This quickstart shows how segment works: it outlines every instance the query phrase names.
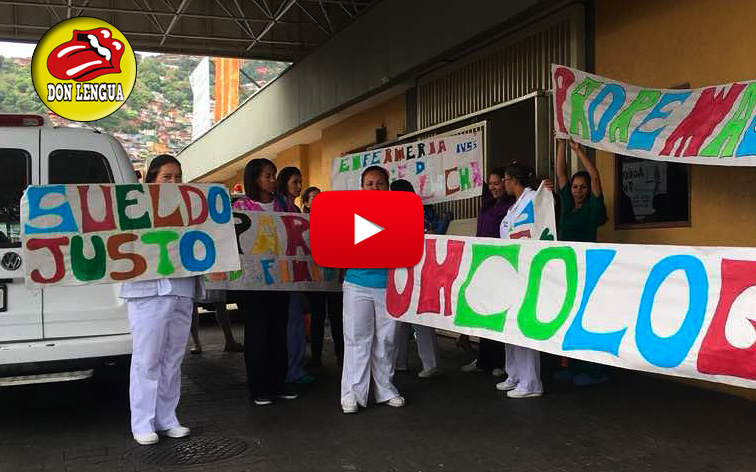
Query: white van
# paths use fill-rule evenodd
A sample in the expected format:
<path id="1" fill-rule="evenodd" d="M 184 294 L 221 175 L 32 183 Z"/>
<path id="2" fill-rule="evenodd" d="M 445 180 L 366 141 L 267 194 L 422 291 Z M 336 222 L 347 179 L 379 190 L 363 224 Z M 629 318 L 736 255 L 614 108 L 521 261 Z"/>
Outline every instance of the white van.
<path id="1" fill-rule="evenodd" d="M 131 338 L 129 333 L 126 306 L 118 297 L 119 285 L 109 284 L 69 287 L 54 287 L 34 291 L 25 289 L 23 259 L 20 237 L 20 199 L 28 184 L 126 183 L 138 182 L 135 170 L 121 145 L 111 136 L 90 129 L 47 127 L 43 116 L 29 115 L 0 115 L 0 385 L 68 380 L 90 376 L 92 368 L 124 359 L 131 353 Z"/>

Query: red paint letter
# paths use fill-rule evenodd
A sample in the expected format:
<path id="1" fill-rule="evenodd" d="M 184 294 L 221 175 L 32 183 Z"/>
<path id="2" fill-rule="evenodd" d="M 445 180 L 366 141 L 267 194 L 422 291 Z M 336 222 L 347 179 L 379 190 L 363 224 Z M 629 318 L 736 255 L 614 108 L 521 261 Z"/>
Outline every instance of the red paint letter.
<path id="1" fill-rule="evenodd" d="M 690 113 L 683 120 L 668 138 L 660 154 L 670 156 L 674 147 L 679 140 L 675 156 L 679 157 L 685 146 L 684 156 L 697 156 L 700 148 L 704 142 L 730 110 L 737 98 L 745 87 L 744 84 L 734 83 L 725 96 L 724 90 L 715 96 L 716 87 L 710 87 L 703 91 Z"/>
<path id="2" fill-rule="evenodd" d="M 447 240 L 447 253 L 443 263 L 439 264 L 436 260 L 436 239 L 426 239 L 425 258 L 421 273 L 420 292 L 417 313 L 440 313 L 440 291 L 443 290 L 445 303 L 444 310 L 444 316 L 452 316 L 452 302 L 451 295 L 452 285 L 458 274 L 464 247 L 464 241 Z"/>
<path id="3" fill-rule="evenodd" d="M 567 96 L 567 92 L 569 88 L 575 81 L 575 77 L 571 70 L 561 67 L 554 71 L 553 81 L 555 90 L 555 106 L 558 125 L 561 132 L 566 133 L 567 131 L 564 123 L 563 106 Z"/>
<path id="4" fill-rule="evenodd" d="M 313 281 L 310 275 L 307 261 L 292 261 L 293 277 L 293 282 L 309 281 Z"/>
<path id="5" fill-rule="evenodd" d="M 283 223 L 286 229 L 287 237 L 287 244 L 286 255 L 291 256 L 297 256 L 297 248 L 301 248 L 303 255 L 310 255 L 310 249 L 304 238 L 303 233 L 309 229 L 309 222 L 307 219 L 297 216 L 286 215 L 281 217 Z"/>
<path id="6" fill-rule="evenodd" d="M 65 273 L 64 256 L 60 247 L 69 245 L 69 237 L 60 237 L 58 238 L 46 239 L 34 238 L 27 240 L 26 246 L 29 251 L 33 251 L 43 248 L 48 248 L 54 257 L 55 271 L 52 277 L 48 278 L 44 278 L 38 269 L 33 269 L 30 275 L 33 281 L 40 284 L 51 284 L 59 281 L 64 277 Z"/>
<path id="7" fill-rule="evenodd" d="M 181 193 L 184 202 L 187 209 L 187 218 L 188 216 L 187 226 L 192 226 L 202 224 L 208 218 L 208 206 L 206 198 L 202 191 L 195 187 L 187 185 L 179 185 L 179 189 Z M 195 217 L 192 213 L 192 203 L 189 193 L 193 193 L 200 197 L 201 207 L 199 215 Z"/>
<path id="8" fill-rule="evenodd" d="M 697 365 L 698 371 L 705 374 L 722 375 L 728 375 L 748 379 L 756 380 L 756 343 L 747 348 L 742 349 L 732 346 L 727 340 L 725 329 L 732 305 L 739 296 L 747 289 L 756 285 L 756 262 L 723 259 L 721 267 L 721 280 L 720 298 L 708 330 L 703 340 L 698 354 Z M 756 321 L 748 319 L 752 326 L 756 329 Z"/>
<path id="9" fill-rule="evenodd" d="M 106 185 L 100 186 L 105 203 L 105 215 L 101 221 L 96 221 L 92 215 L 89 207 L 88 192 L 90 185 L 79 185 L 77 188 L 79 193 L 80 199 L 82 219 L 82 230 L 84 234 L 97 231 L 108 231 L 115 230 L 116 226 L 113 207 L 111 187 Z"/>
<path id="10" fill-rule="evenodd" d="M 409 308 L 414 286 L 414 267 L 410 267 L 406 269 L 407 271 L 407 280 L 404 292 L 399 294 L 395 281 L 395 271 L 398 269 L 390 269 L 388 273 L 388 282 L 386 294 L 386 306 L 388 314 L 395 318 L 399 318 L 405 314 Z"/>

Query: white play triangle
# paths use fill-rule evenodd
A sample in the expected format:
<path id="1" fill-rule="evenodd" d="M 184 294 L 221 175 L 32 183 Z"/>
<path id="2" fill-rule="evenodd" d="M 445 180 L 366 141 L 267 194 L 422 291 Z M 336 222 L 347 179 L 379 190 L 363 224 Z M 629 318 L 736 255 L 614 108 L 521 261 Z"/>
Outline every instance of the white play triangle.
<path id="1" fill-rule="evenodd" d="M 384 230 L 384 228 L 354 213 L 354 243 L 355 245 L 375 235 Z"/>

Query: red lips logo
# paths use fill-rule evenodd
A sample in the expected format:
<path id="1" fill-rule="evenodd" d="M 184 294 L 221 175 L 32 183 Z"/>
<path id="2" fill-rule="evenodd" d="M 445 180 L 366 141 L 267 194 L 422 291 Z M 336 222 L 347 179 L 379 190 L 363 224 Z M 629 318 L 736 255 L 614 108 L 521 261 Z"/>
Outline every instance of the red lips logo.
<path id="1" fill-rule="evenodd" d="M 48 57 L 47 66 L 51 75 L 62 80 L 72 80 L 81 82 L 88 81 L 102 75 L 121 72 L 120 61 L 124 51 L 124 45 L 120 41 L 113 39 L 111 31 L 106 28 L 98 28 L 84 31 L 74 30 L 72 39 L 56 47 Z"/>

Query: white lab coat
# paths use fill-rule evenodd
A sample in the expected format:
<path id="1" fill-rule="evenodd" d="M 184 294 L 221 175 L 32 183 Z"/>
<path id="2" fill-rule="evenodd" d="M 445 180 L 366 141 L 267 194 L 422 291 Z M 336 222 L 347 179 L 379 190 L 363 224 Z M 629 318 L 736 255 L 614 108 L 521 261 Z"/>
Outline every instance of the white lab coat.
<path id="1" fill-rule="evenodd" d="M 517 381 L 517 390 L 523 390 L 532 393 L 543 393 L 543 388 L 540 376 L 540 352 L 535 350 L 506 343 L 505 348 L 506 357 L 505 362 L 505 370 L 509 378 Z M 506 240 L 512 234 L 514 225 L 526 205 L 533 200 L 536 192 L 527 186 L 523 193 L 509 209 L 500 226 L 500 237 Z"/>
<path id="2" fill-rule="evenodd" d="M 190 331 L 195 298 L 204 296 L 202 277 L 189 277 L 177 279 L 169 279 L 124 283 L 121 290 L 121 297 L 127 301 L 129 320 L 133 343 L 130 378 L 131 433 L 140 435 L 173 428 L 180 425 L 175 412 L 179 401 L 181 382 L 181 365 Z"/>

